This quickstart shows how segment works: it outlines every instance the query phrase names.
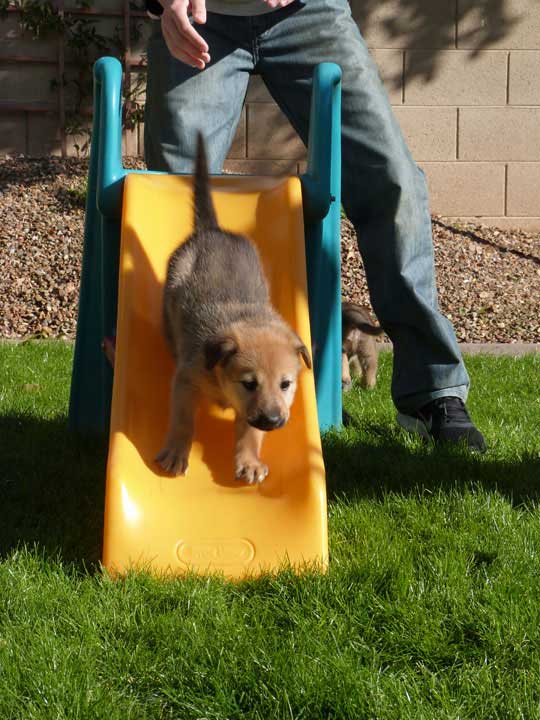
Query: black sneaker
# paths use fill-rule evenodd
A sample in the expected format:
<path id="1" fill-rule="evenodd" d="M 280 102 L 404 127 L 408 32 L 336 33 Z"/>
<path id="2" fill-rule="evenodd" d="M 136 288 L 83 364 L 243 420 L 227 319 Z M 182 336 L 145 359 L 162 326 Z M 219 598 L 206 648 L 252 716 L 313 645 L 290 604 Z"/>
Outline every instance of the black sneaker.
<path id="1" fill-rule="evenodd" d="M 413 415 L 408 415 L 398 412 L 397 419 L 398 423 L 409 432 L 416 433 L 427 439 L 432 439 L 436 444 L 445 442 L 455 444 L 464 443 L 468 449 L 482 453 L 486 451 L 486 444 L 483 436 L 473 423 L 462 400 L 456 397 L 443 397 L 434 400 L 424 406 Z"/>

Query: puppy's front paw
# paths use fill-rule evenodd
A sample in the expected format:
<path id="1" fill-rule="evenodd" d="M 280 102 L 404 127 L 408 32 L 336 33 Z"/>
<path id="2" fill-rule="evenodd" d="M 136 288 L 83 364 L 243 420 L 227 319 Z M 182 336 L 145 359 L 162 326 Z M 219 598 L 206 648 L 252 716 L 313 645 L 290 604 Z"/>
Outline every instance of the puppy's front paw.
<path id="1" fill-rule="evenodd" d="M 155 457 L 156 462 L 160 465 L 163 470 L 173 475 L 185 475 L 188 467 L 189 452 L 189 448 L 177 447 L 166 447 Z"/>
<path id="2" fill-rule="evenodd" d="M 346 380 L 342 379 L 342 392 L 349 392 L 352 387 L 352 382 L 350 378 Z"/>
<path id="3" fill-rule="evenodd" d="M 265 479 L 268 474 L 268 467 L 262 463 L 258 459 L 251 457 L 241 456 L 236 458 L 236 464 L 235 475 L 238 480 L 242 480 L 248 484 L 260 483 Z"/>

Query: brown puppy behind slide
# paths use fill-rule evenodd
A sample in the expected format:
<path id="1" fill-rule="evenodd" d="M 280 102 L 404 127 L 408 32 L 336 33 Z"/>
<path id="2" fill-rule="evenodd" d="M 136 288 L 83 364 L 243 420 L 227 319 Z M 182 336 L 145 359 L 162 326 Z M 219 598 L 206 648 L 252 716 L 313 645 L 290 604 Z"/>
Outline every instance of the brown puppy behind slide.
<path id="1" fill-rule="evenodd" d="M 380 336 L 385 331 L 379 326 L 373 325 L 367 308 L 350 302 L 342 302 L 342 387 L 344 391 L 350 389 L 352 383 L 351 376 L 361 376 L 361 383 L 364 388 L 375 388 L 378 362 L 378 351 L 374 336 Z"/>
<path id="2" fill-rule="evenodd" d="M 193 234 L 170 256 L 164 293 L 164 333 L 175 361 L 175 373 L 172 384 L 169 428 L 163 448 L 156 459 L 163 469 L 175 475 L 185 474 L 193 437 L 195 409 L 199 393 L 203 393 L 224 408 L 232 407 L 236 414 L 235 475 L 249 483 L 261 482 L 269 472 L 259 456 L 264 432 L 282 427 L 288 420 L 302 357 L 307 367 L 311 368 L 311 359 L 303 342 L 270 304 L 268 287 L 255 246 L 245 237 L 224 231 L 218 226 L 210 192 L 204 142 L 199 133 L 194 184 L 195 221 Z"/>

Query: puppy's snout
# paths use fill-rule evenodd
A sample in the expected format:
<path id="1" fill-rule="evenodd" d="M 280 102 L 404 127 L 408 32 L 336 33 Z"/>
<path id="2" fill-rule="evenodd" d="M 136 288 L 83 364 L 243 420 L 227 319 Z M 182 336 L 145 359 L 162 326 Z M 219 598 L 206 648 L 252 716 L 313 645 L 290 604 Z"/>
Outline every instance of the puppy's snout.
<path id="1" fill-rule="evenodd" d="M 278 412 L 274 413 L 261 413 L 252 420 L 249 421 L 249 424 L 258 429 L 265 431 L 269 431 L 280 428 L 286 423 L 286 418 L 281 413 Z"/>

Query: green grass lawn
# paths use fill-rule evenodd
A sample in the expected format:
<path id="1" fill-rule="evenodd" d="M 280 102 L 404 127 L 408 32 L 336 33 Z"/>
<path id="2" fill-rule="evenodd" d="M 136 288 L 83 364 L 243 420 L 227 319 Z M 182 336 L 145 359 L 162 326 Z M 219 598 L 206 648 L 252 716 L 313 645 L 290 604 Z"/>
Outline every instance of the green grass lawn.
<path id="1" fill-rule="evenodd" d="M 478 357 L 467 360 L 473 384 L 469 405 L 474 419 L 485 433 L 490 449 L 484 457 L 469 457 L 461 451 L 437 451 L 407 436 L 396 426 L 389 391 L 391 356 L 382 355 L 379 387 L 369 394 L 355 388 L 346 401 L 353 425 L 324 439 L 329 495 L 331 565 L 328 574 L 282 575 L 233 584 L 218 579 L 190 578 L 162 581 L 139 573 L 114 582 L 100 572 L 106 443 L 73 438 L 65 430 L 72 348 L 62 343 L 41 342 L 21 345 L 0 344 L 0 719 L 183 719 L 426 719 L 540 718 L 540 516 L 537 507 L 540 489 L 540 355 L 519 359 Z"/>

